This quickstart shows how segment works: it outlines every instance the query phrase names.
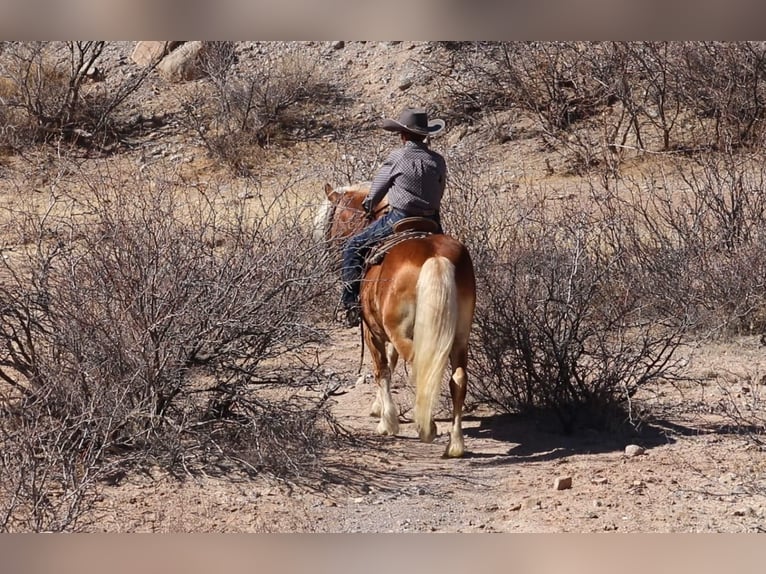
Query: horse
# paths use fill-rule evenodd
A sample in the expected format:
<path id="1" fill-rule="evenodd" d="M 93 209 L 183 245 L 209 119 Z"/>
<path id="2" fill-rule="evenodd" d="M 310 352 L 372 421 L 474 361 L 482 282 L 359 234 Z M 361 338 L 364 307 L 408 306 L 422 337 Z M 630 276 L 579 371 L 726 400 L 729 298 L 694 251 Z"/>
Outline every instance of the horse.
<path id="1" fill-rule="evenodd" d="M 398 411 L 391 395 L 391 377 L 401 356 L 411 367 L 410 381 L 415 390 L 414 420 L 420 441 L 431 443 L 438 432 L 432 415 L 448 361 L 450 365 L 449 387 L 452 401 L 452 423 L 444 458 L 462 457 L 465 452 L 462 424 L 462 416 L 467 387 L 467 362 L 468 342 L 476 303 L 476 282 L 472 260 L 466 246 L 447 234 L 429 234 L 405 239 L 391 246 L 382 259 L 367 266 L 363 276 L 360 292 L 363 337 L 371 358 L 373 375 L 378 387 L 370 414 L 381 417 L 376 429 L 380 435 L 396 435 L 399 430 Z M 368 225 L 362 205 L 370 184 L 356 184 L 335 189 L 328 183 L 324 188 L 326 198 L 315 219 L 318 233 L 328 244 L 338 246 Z M 373 209 L 374 219 L 384 215 L 387 205 L 385 199 Z"/>

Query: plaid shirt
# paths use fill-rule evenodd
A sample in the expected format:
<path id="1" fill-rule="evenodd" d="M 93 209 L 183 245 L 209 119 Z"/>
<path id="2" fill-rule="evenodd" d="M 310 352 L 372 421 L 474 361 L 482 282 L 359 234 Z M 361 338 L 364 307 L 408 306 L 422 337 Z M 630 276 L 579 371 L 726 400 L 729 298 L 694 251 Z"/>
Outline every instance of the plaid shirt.
<path id="1" fill-rule="evenodd" d="M 388 202 L 391 207 L 413 216 L 429 216 L 438 212 L 446 183 L 446 163 L 442 155 L 430 149 L 424 142 L 407 141 L 403 146 L 392 151 L 375 176 L 363 205 L 368 212 L 388 194 Z"/>

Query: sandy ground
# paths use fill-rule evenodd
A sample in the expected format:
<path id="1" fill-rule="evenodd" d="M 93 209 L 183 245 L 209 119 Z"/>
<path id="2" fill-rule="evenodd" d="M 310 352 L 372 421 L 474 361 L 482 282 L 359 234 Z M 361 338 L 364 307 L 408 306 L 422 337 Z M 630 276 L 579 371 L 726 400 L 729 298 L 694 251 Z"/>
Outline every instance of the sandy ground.
<path id="1" fill-rule="evenodd" d="M 766 526 L 766 459 L 749 434 L 734 434 L 730 419 L 713 414 L 710 408 L 727 389 L 741 394 L 745 384 L 735 377 L 737 364 L 749 371 L 764 364 L 764 354 L 753 338 L 707 349 L 690 360 L 691 365 L 708 373 L 710 382 L 658 387 L 650 393 L 659 419 L 634 438 L 595 433 L 571 437 L 549 430 L 540 421 L 476 410 L 465 418 L 467 456 L 458 460 L 441 459 L 449 423 L 444 409 L 437 421 L 440 435 L 432 445 L 419 442 L 408 414 L 412 398 L 403 367 L 399 366 L 393 387 L 403 415 L 399 437 L 374 437 L 375 420 L 366 415 L 374 394 L 371 382 L 356 383 L 359 341 L 356 330 L 338 330 L 327 362 L 344 382 L 332 410 L 340 423 L 360 437 L 370 439 L 367 445 L 333 453 L 324 462 L 331 478 L 318 482 L 288 484 L 268 479 L 241 481 L 231 477 L 194 478 L 181 482 L 158 473 L 153 477 L 130 477 L 119 486 L 107 488 L 99 506 L 97 530 L 131 532 L 513 532 L 536 533 L 561 532 L 762 532 Z M 635 457 L 625 454 L 628 444 L 640 445 L 646 452 Z M 571 477 L 571 488 L 556 490 L 557 479 Z M 728 377 L 712 378 L 714 366 Z"/>

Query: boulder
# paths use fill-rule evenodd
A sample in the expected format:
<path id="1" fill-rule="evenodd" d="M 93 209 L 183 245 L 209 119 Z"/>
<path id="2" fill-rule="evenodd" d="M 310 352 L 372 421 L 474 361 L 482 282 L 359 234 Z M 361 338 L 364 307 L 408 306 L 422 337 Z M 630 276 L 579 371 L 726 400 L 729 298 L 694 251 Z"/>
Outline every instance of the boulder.
<path id="1" fill-rule="evenodd" d="M 180 82 L 197 79 L 203 76 L 203 71 L 200 65 L 200 60 L 204 53 L 205 45 L 202 41 L 193 41 L 185 43 L 164 57 L 157 67 L 162 77 L 169 82 Z"/>
<path id="2" fill-rule="evenodd" d="M 183 43 L 179 41 L 139 41 L 134 48 L 131 57 L 132 61 L 140 67 L 147 67 L 153 64 L 163 58 L 177 47 Z"/>

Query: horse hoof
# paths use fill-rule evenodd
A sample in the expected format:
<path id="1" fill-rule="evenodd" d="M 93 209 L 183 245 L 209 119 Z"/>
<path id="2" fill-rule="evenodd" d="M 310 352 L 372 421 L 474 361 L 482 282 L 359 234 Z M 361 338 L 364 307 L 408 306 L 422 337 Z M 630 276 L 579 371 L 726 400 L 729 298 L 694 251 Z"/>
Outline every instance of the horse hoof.
<path id="1" fill-rule="evenodd" d="M 420 441 L 427 443 L 431 443 L 435 438 L 437 434 L 437 429 L 436 424 L 432 421 L 428 430 L 420 429 L 418 430 Z"/>
<path id="2" fill-rule="evenodd" d="M 450 442 L 447 447 L 444 453 L 443 458 L 462 458 L 465 453 L 464 446 L 462 445 L 454 444 Z"/>
<path id="3" fill-rule="evenodd" d="M 398 428 L 394 427 L 390 427 L 381 422 L 378 425 L 376 430 L 378 435 L 387 436 L 395 436 L 398 432 Z"/>

